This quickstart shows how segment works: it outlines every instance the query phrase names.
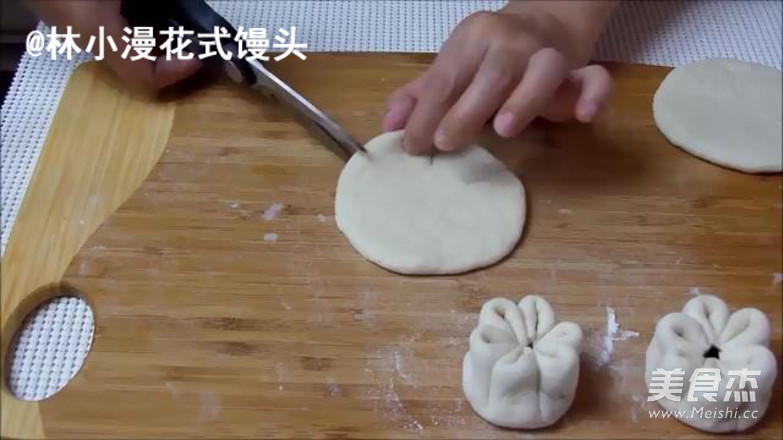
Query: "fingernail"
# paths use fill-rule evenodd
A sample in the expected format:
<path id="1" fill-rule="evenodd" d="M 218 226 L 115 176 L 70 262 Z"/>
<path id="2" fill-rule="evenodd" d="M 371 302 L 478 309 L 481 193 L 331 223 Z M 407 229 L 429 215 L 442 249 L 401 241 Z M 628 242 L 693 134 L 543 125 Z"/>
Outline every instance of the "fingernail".
<path id="1" fill-rule="evenodd" d="M 449 140 L 444 130 L 438 129 L 436 132 L 434 139 L 434 142 L 437 148 L 443 151 L 451 151 L 451 145 L 449 144 Z"/>
<path id="2" fill-rule="evenodd" d="M 582 122 L 587 123 L 591 122 L 595 115 L 598 109 L 597 105 L 593 102 L 588 102 L 580 106 L 577 116 L 577 119 Z"/>
<path id="3" fill-rule="evenodd" d="M 495 129 L 498 134 L 502 136 L 509 137 L 513 135 L 514 115 L 511 113 L 502 113 L 496 117 L 494 123 Z"/>
<path id="4" fill-rule="evenodd" d="M 385 131 L 397 130 L 402 128 L 401 117 L 402 119 L 402 109 L 399 107 L 392 107 L 387 109 L 383 119 L 383 127 Z"/>

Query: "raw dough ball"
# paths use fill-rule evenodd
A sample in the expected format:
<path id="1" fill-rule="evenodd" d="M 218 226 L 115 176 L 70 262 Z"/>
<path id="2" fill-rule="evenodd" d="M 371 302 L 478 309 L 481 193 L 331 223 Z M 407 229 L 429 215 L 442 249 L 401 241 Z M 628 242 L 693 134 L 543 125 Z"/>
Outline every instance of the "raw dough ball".
<path id="1" fill-rule="evenodd" d="M 783 79 L 780 71 L 766 66 L 726 59 L 709 59 L 677 68 L 670 72 L 655 93 L 653 104 L 653 112 L 656 125 L 669 141 L 695 156 L 723 166 L 747 172 L 780 172 L 783 167 L 783 139 L 781 135 L 781 83 Z"/>
<path id="2" fill-rule="evenodd" d="M 679 421 L 702 430 L 716 432 L 743 431 L 755 425 L 763 416 L 768 406 L 777 370 L 775 357 L 767 347 L 770 333 L 768 320 L 761 311 L 751 308 L 743 308 L 730 315 L 726 304 L 719 298 L 709 295 L 700 295 L 687 302 L 682 312 L 669 314 L 660 319 L 656 326 L 655 333 L 646 353 L 646 381 L 649 389 L 652 379 L 652 374 L 657 368 L 669 371 L 681 368 L 685 373 L 679 402 L 664 397 L 656 401 L 666 410 L 675 411 L 684 410 L 686 415 Z M 688 401 L 689 391 L 696 382 L 689 380 L 697 368 L 720 368 L 720 383 L 715 396 L 708 396 L 698 388 L 694 389 L 693 401 Z M 756 389 L 744 384 L 741 389 L 739 378 L 727 375 L 729 371 L 744 369 L 760 371 L 760 376 L 750 376 L 757 381 Z M 755 402 L 743 402 L 732 395 L 727 403 L 723 401 L 728 390 L 742 390 L 755 391 Z M 728 415 L 727 409 L 740 417 L 706 417 L 707 411 L 722 410 Z M 752 411 L 759 411 L 754 419 L 745 415 L 752 415 Z"/>
<path id="3" fill-rule="evenodd" d="M 500 298 L 493 299 L 484 304 L 480 313 L 478 325 L 470 335 L 470 348 L 463 361 L 463 389 L 474 410 L 482 417 L 493 424 L 505 427 L 531 429 L 544 427 L 555 423 L 569 408 L 574 398 L 579 372 L 579 348 L 582 338 L 581 327 L 571 322 L 555 323 L 555 315 L 549 303 L 539 296 L 528 295 L 517 305 L 508 299 Z"/>
<path id="4" fill-rule="evenodd" d="M 339 176 L 335 205 L 337 225 L 358 252 L 371 261 L 392 271 L 409 274 L 446 274 L 463 272 L 495 263 L 511 251 L 521 236 L 525 217 L 525 196 L 523 186 L 516 176 L 482 147 L 473 145 L 457 153 L 418 157 L 406 154 L 402 148 L 402 130 L 377 136 L 366 145 L 368 155 L 354 154 Z"/>

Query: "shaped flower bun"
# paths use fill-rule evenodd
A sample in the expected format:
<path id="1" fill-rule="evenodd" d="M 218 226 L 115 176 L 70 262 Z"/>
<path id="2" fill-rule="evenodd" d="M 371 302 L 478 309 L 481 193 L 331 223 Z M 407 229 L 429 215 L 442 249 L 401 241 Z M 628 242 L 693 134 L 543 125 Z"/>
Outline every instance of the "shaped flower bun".
<path id="1" fill-rule="evenodd" d="M 551 425 L 563 416 L 573 401 L 579 374 L 579 348 L 582 338 L 582 332 L 579 326 L 570 322 L 556 323 L 554 312 L 548 302 L 539 296 L 529 294 L 517 304 L 507 299 L 501 298 L 492 299 L 484 304 L 479 316 L 478 326 L 471 332 L 469 350 L 463 360 L 463 389 L 472 407 L 481 417 L 496 425 L 511 428 L 535 429 Z"/>
<path id="2" fill-rule="evenodd" d="M 717 297 L 709 295 L 700 295 L 687 302 L 681 312 L 668 314 L 659 320 L 646 354 L 646 381 L 651 396 L 660 390 L 660 382 L 652 387 L 654 372 L 660 377 L 662 371 L 673 371 L 680 369 L 684 371 L 679 401 L 666 397 L 656 400 L 666 410 L 683 412 L 673 415 L 680 421 L 693 427 L 710 432 L 725 432 L 746 430 L 760 421 L 768 406 L 777 372 L 776 358 L 768 348 L 770 329 L 767 317 L 759 310 L 752 308 L 744 308 L 730 315 L 727 305 Z M 701 373 L 694 376 L 695 370 L 705 368 L 720 370 L 712 386 Z M 758 373 L 750 376 L 755 382 L 743 382 L 737 374 L 744 369 Z"/>

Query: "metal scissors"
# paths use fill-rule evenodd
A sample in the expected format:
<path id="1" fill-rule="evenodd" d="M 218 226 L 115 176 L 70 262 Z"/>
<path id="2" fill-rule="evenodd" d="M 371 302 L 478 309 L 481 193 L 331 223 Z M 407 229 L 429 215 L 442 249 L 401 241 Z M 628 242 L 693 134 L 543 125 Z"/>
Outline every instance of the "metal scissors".
<path id="1" fill-rule="evenodd" d="M 235 82 L 246 85 L 282 103 L 292 110 L 301 124 L 332 151 L 345 160 L 357 152 L 367 153 L 362 145 L 329 116 L 314 105 L 256 60 L 246 60 L 238 57 L 239 47 L 234 38 L 237 33 L 236 29 L 224 18 L 216 12 L 203 0 L 159 0 L 154 2 L 137 0 L 122 0 L 121 13 L 131 26 L 145 26 L 157 29 L 180 28 L 194 32 L 187 50 L 197 55 L 202 47 L 196 39 L 199 33 L 214 32 L 215 27 L 226 29 L 230 37 L 221 41 L 222 48 L 232 55 L 228 61 L 218 56 L 203 58 L 204 67 L 198 76 L 168 87 L 164 94 L 180 94 L 214 79 L 222 70 Z"/>

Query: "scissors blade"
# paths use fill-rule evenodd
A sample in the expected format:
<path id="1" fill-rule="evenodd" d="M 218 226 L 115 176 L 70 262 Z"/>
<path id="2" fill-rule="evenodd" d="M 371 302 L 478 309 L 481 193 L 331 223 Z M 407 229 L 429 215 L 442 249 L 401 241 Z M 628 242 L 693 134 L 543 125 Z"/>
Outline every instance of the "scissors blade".
<path id="1" fill-rule="evenodd" d="M 308 130 L 339 156 L 346 160 L 357 152 L 366 153 L 364 147 L 341 126 L 262 65 L 256 60 L 249 60 L 248 63 L 254 71 L 256 78 L 256 82 L 253 86 L 271 94 L 276 98 L 296 111 L 300 120 Z"/>

